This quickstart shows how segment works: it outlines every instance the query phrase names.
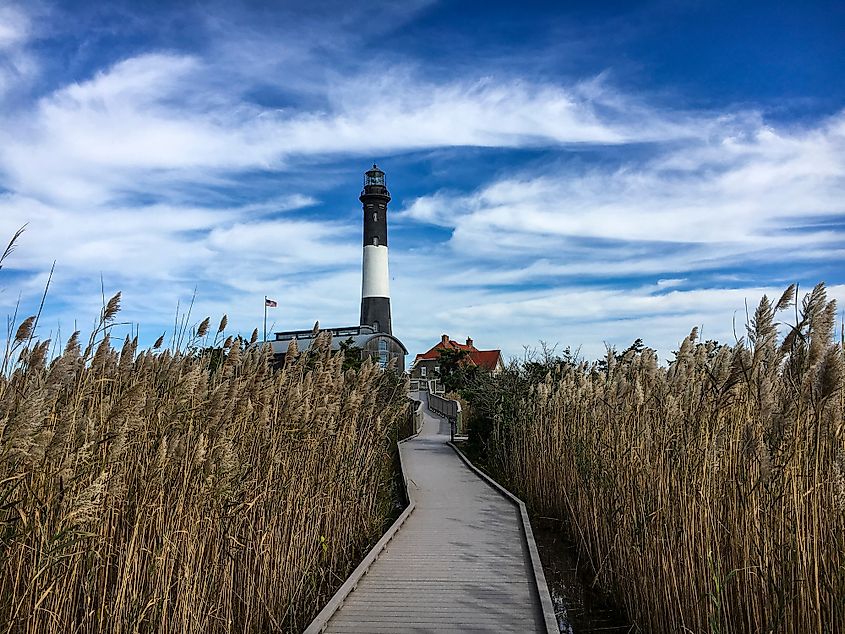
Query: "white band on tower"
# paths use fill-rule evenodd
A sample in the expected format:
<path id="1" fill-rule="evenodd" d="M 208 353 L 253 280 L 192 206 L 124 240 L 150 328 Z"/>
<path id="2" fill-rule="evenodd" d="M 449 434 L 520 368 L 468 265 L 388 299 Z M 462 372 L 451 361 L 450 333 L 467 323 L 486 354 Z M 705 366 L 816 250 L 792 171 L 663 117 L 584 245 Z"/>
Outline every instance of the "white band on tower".
<path id="1" fill-rule="evenodd" d="M 390 297 L 389 288 L 388 255 L 388 250 L 387 246 L 364 245 L 363 250 L 363 272 L 362 297 Z"/>

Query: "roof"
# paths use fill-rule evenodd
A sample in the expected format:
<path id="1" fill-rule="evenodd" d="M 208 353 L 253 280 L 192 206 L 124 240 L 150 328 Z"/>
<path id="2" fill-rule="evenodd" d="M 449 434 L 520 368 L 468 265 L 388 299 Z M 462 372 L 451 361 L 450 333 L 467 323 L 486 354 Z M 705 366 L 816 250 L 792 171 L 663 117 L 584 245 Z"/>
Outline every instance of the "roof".
<path id="1" fill-rule="evenodd" d="M 405 354 L 407 354 L 407 350 L 400 340 L 394 336 L 384 332 L 375 332 L 370 326 L 351 326 L 349 327 L 325 329 L 332 334 L 331 350 L 339 350 L 342 343 L 351 339 L 353 345 L 359 348 L 364 348 L 368 341 L 377 338 L 389 338 L 399 344 Z M 286 354 L 291 341 L 296 340 L 298 349 L 302 351 L 309 349 L 313 343 L 317 335 L 324 331 L 303 330 L 275 333 L 276 339 L 269 341 L 274 354 Z"/>
<path id="2" fill-rule="evenodd" d="M 470 353 L 471 360 L 478 366 L 486 369 L 492 371 L 496 369 L 501 360 L 501 350 L 477 350 Z"/>
<path id="3" fill-rule="evenodd" d="M 491 371 L 495 370 L 501 361 L 501 350 L 497 349 L 491 350 L 480 350 L 471 344 L 464 344 L 448 339 L 440 342 L 426 352 L 416 356 L 414 364 L 421 360 L 435 360 L 439 358 L 441 350 L 448 349 L 454 349 L 463 350 L 468 353 L 466 359 L 472 364 Z"/>
<path id="4" fill-rule="evenodd" d="M 331 332 L 333 337 L 343 337 L 354 336 L 362 334 L 375 333 L 375 329 L 369 325 L 359 325 L 343 327 L 327 328 L 319 328 L 319 322 L 317 322 L 314 329 L 297 330 L 278 332 L 274 333 L 275 340 L 306 339 L 313 338 L 316 332 L 321 332 L 326 331 Z"/>

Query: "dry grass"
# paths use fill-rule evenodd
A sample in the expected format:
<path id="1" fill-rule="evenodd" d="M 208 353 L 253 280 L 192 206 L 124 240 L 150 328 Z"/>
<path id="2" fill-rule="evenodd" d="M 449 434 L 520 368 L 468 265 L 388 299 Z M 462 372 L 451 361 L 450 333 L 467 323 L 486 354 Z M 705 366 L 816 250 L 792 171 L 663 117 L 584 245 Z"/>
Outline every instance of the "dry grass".
<path id="1" fill-rule="evenodd" d="M 835 309 L 820 284 L 798 304 L 790 288 L 776 305 L 764 298 L 750 322 L 746 341 L 730 347 L 698 341 L 696 330 L 685 340 L 669 368 L 659 366 L 653 350 L 630 351 L 620 358 L 610 354 L 605 365 L 558 364 L 523 397 L 520 420 L 497 420 L 492 431 L 489 456 L 493 468 L 541 514 L 565 518 L 602 585 L 621 598 L 630 616 L 646 631 L 659 632 L 845 632 L 845 379 L 842 343 L 834 340 Z M 794 324 L 778 337 L 776 319 L 782 309 Z"/>
<path id="2" fill-rule="evenodd" d="M 301 630 L 347 574 L 365 547 L 380 535 L 393 509 L 391 453 L 398 424 L 404 412 L 405 385 L 367 362 L 358 372 L 341 370 L 342 357 L 330 355 L 328 337 L 322 338 L 315 351 L 274 374 L 268 367 L 268 351 L 247 347 L 242 340 L 229 338 L 217 350 L 136 351 L 137 341 L 127 339 L 117 351 L 106 334 L 120 303 L 117 298 L 104 308 L 100 327 L 83 350 L 74 334 L 60 357 L 47 361 L 49 342 L 30 341 L 33 323 L 24 321 L 11 341 L 5 375 L 0 376 L 0 630 L 10 632 L 244 632 Z M 198 329 L 203 336 L 208 329 L 207 319 Z"/>

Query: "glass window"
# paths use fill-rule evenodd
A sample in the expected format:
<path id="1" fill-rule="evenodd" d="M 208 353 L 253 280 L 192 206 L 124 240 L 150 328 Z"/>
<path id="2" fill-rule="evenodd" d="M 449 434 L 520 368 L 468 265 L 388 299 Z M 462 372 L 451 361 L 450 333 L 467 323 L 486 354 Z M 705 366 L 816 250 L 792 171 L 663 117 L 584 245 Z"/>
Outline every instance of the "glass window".
<path id="1" fill-rule="evenodd" d="M 373 221 L 378 221 L 378 212 L 373 212 Z"/>
<path id="2" fill-rule="evenodd" d="M 388 352 L 388 343 L 386 339 L 382 338 L 383 339 L 379 339 L 378 348 L 379 346 L 379 364 L 382 369 L 387 367 L 389 357 Z"/>
<path id="3" fill-rule="evenodd" d="M 371 170 L 366 173 L 365 178 L 365 185 L 375 185 L 384 186 L 385 184 L 384 173 L 379 170 Z"/>
<path id="4" fill-rule="evenodd" d="M 426 373 L 427 369 L 426 366 L 421 366 L 420 371 L 420 373 L 422 377 L 426 377 Z"/>
<path id="5" fill-rule="evenodd" d="M 373 244 L 374 246 L 378 246 L 379 244 L 379 240 L 377 236 L 373 237 Z"/>

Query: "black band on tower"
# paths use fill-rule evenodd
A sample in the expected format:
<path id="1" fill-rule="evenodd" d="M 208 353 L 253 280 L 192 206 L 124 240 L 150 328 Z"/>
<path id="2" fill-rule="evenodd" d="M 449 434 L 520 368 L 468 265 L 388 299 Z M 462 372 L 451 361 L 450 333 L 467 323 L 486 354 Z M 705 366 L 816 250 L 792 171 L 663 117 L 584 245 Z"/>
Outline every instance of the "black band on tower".
<path id="1" fill-rule="evenodd" d="M 360 199 L 363 204 L 364 220 L 363 245 L 368 245 L 387 246 L 387 224 L 386 220 L 387 212 L 387 202 L 391 199 L 388 197 L 362 194 Z"/>
<path id="2" fill-rule="evenodd" d="M 373 326 L 377 332 L 382 332 L 392 334 L 392 322 L 390 304 L 390 298 L 384 297 L 367 297 L 362 299 L 361 306 L 361 324 Z"/>

